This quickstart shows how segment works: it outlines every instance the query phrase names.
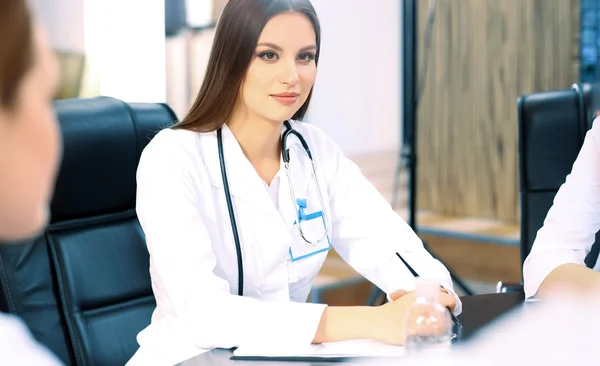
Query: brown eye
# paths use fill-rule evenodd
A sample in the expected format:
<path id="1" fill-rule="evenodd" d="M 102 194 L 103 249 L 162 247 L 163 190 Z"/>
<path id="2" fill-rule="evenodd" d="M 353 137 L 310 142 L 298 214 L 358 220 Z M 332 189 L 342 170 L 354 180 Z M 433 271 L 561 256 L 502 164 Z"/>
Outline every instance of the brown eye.
<path id="1" fill-rule="evenodd" d="M 299 60 L 305 62 L 309 62 L 315 59 L 315 55 L 311 53 L 303 53 L 304 54 L 300 54 L 298 57 Z"/>
<path id="2" fill-rule="evenodd" d="M 262 53 L 258 56 L 262 59 L 268 61 L 273 61 L 277 59 L 277 54 L 271 51 L 267 51 Z"/>

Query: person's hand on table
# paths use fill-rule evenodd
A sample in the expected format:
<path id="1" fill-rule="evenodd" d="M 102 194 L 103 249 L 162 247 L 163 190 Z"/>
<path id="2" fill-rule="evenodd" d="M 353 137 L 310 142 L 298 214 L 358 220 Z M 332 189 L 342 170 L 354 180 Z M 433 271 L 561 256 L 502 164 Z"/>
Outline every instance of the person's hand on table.
<path id="1" fill-rule="evenodd" d="M 395 300 L 386 303 L 376 308 L 376 311 L 372 329 L 373 334 L 370 338 L 384 343 L 396 345 L 403 345 L 405 341 L 405 332 L 404 325 L 407 313 L 409 309 L 416 300 L 413 292 L 406 292 Z"/>
<path id="2" fill-rule="evenodd" d="M 439 300 L 442 305 L 449 308 L 453 313 L 456 308 L 456 300 L 455 296 L 451 294 L 444 288 L 440 286 L 440 296 Z M 396 290 L 389 296 L 392 301 L 395 301 L 411 293 L 414 297 L 414 291 Z"/>
<path id="3" fill-rule="evenodd" d="M 416 300 L 414 291 L 397 290 L 389 296 L 392 301 L 376 308 L 376 316 L 373 323 L 373 334 L 372 339 L 389 344 L 403 345 L 405 340 L 404 325 L 406 315 L 409 309 Z M 456 298 L 446 290 L 442 288 L 440 290 L 440 304 L 453 310 L 456 306 Z"/>

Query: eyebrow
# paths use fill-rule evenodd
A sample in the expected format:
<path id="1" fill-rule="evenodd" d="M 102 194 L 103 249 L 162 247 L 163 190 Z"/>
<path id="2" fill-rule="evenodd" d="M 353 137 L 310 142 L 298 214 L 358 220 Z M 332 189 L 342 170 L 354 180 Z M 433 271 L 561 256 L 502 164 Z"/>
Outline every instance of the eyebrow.
<path id="1" fill-rule="evenodd" d="M 281 47 L 275 44 L 268 42 L 262 42 L 257 44 L 257 48 L 259 46 L 263 46 L 275 49 L 276 50 L 282 52 L 283 50 Z M 314 50 L 318 49 L 316 45 L 308 45 L 310 46 L 306 46 L 300 49 L 300 52 L 314 49 Z"/>

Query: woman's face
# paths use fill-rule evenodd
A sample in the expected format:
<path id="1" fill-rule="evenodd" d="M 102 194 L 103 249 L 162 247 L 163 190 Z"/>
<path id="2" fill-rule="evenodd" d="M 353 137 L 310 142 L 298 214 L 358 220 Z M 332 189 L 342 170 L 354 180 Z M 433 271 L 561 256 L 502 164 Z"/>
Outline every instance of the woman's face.
<path id="1" fill-rule="evenodd" d="M 61 152 L 59 132 L 52 105 L 52 98 L 58 82 L 58 71 L 56 59 L 48 47 L 42 30 L 38 29 L 34 32 L 34 60 L 30 69 L 21 82 L 15 104 L 10 108 L 0 107 L 0 240 L 17 240 L 36 234 L 43 229 L 48 219 L 48 208 Z"/>
<path id="2" fill-rule="evenodd" d="M 291 118 L 305 102 L 315 81 L 317 69 L 315 61 L 316 47 L 316 35 L 311 22 L 305 15 L 295 12 L 278 14 L 267 22 L 259 38 L 254 56 L 249 66 L 241 87 L 236 107 L 241 108 L 247 116 L 277 122 L 281 122 Z"/>

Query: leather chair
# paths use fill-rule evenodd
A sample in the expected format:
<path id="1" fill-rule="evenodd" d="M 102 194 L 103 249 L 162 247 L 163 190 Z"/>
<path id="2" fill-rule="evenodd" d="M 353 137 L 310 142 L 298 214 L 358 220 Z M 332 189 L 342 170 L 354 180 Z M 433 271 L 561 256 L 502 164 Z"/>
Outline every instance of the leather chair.
<path id="1" fill-rule="evenodd" d="M 67 365 L 76 365 L 64 317 L 61 312 L 58 292 L 48 248 L 44 234 L 37 238 L 18 243 L 0 243 L 0 311 L 17 315 L 26 323 L 35 338 L 50 350 Z"/>
<path id="2" fill-rule="evenodd" d="M 582 85 L 574 84 L 571 89 L 540 92 L 522 96 L 518 100 L 518 122 L 521 224 L 520 228 L 521 240 L 520 244 L 522 265 L 530 251 L 538 231 L 542 226 L 556 194 L 570 172 L 582 146 L 585 135 L 590 128 L 594 118 L 594 114 L 600 107 L 600 88 L 594 85 L 586 84 Z M 591 267 L 595 264 L 600 246 L 595 244 L 591 252 L 586 259 L 586 264 Z M 506 285 L 499 283 L 496 291 L 501 292 L 522 289 L 520 285 Z M 596 244 L 600 241 L 597 233 Z"/>
<path id="3" fill-rule="evenodd" d="M 155 305 L 149 274 L 149 258 L 143 233 L 135 215 L 136 169 L 142 150 L 159 130 L 172 124 L 177 118 L 168 106 L 161 104 L 128 104 L 112 98 L 101 97 L 90 99 L 55 101 L 64 143 L 63 161 L 57 180 L 54 197 L 51 206 L 51 221 L 44 235 L 16 246 L 0 246 L 0 310 L 18 314 L 27 324 L 36 338 L 51 350 L 68 365 L 123 365 L 137 349 L 136 334 L 148 325 Z"/>

